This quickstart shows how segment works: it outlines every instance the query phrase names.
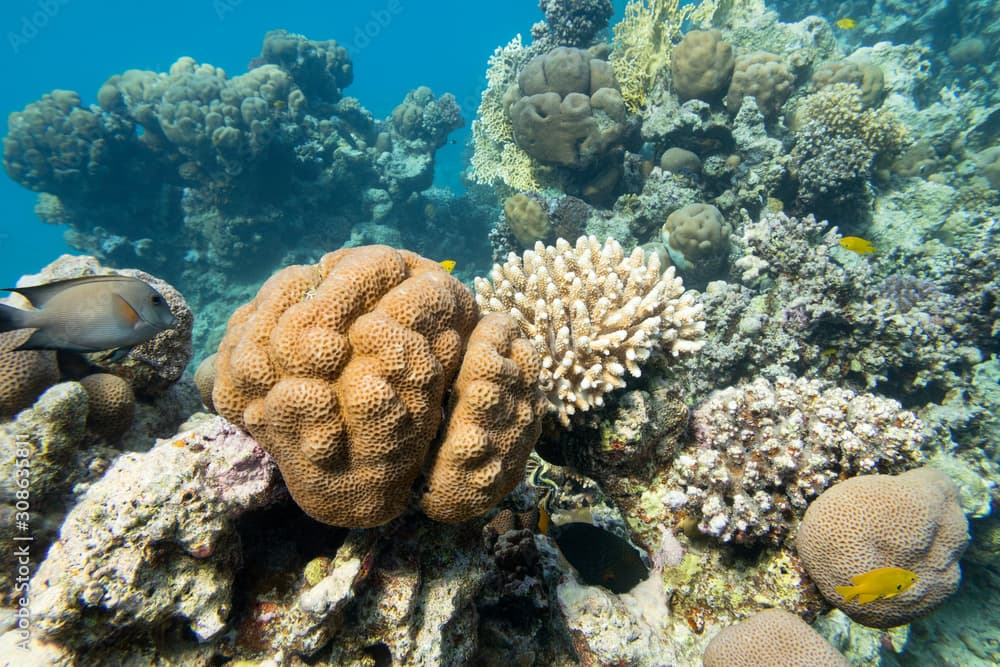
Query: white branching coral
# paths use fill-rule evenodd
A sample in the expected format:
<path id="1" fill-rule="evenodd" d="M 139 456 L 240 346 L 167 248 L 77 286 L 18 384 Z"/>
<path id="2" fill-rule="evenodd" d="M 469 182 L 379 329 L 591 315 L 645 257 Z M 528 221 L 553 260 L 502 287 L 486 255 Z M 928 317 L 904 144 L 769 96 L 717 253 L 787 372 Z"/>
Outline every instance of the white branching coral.
<path id="1" fill-rule="evenodd" d="M 511 253 L 504 265 L 495 265 L 488 279 L 476 278 L 477 301 L 484 312 L 502 312 L 511 314 L 543 358 L 540 385 L 563 424 L 568 425 L 571 415 L 604 405 L 603 395 L 625 385 L 625 375 L 640 376 L 640 365 L 656 349 L 664 349 L 675 356 L 702 348 L 705 324 L 702 307 L 692 291 L 686 291 L 671 266 L 661 276 L 659 258 L 651 252 L 648 260 L 640 247 L 626 256 L 619 243 L 610 238 L 602 245 L 594 236 L 578 238 L 575 246 L 560 238 L 554 247 L 538 243 L 521 257 Z"/>

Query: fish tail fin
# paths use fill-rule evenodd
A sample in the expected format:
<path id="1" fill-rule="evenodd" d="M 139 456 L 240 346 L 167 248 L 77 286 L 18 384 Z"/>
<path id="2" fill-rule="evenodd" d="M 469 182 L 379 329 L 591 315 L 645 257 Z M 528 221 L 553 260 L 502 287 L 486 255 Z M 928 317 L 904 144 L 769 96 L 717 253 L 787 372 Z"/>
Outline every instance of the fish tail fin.
<path id="1" fill-rule="evenodd" d="M 834 590 L 843 597 L 845 602 L 850 602 L 854 598 L 859 596 L 860 594 L 858 587 L 854 586 L 836 586 Z"/>
<path id="2" fill-rule="evenodd" d="M 0 304 L 0 332 L 5 332 L 19 329 L 30 328 L 33 326 L 33 312 L 27 311 L 3 304 Z"/>

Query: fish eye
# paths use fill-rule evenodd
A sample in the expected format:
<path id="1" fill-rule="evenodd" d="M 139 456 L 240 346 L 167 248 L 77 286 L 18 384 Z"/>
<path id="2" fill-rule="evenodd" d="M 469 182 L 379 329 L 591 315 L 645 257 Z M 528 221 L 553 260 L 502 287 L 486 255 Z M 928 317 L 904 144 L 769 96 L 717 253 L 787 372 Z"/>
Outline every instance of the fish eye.
<path id="1" fill-rule="evenodd" d="M 163 298 L 159 295 L 153 295 L 151 298 L 153 304 L 159 305 L 163 302 Z"/>

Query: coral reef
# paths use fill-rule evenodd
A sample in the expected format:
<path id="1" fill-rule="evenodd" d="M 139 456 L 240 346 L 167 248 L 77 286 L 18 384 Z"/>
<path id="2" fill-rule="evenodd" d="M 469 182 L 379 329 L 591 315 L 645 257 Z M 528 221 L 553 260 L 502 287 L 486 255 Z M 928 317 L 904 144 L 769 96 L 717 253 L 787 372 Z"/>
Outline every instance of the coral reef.
<path id="1" fill-rule="evenodd" d="M 624 102 L 629 111 L 635 112 L 645 106 L 655 80 L 659 73 L 669 70 L 674 43 L 679 39 L 682 27 L 686 21 L 700 22 L 710 17 L 718 3 L 707 1 L 695 4 L 682 4 L 677 0 L 632 0 L 625 7 L 623 19 L 613 27 L 613 49 L 610 61 L 621 89 Z"/>
<path id="2" fill-rule="evenodd" d="M 832 82 L 801 100 L 795 112 L 795 145 L 792 152 L 793 166 L 799 185 L 799 199 L 808 207 L 852 205 L 868 201 L 867 189 L 876 161 L 891 161 L 906 145 L 905 132 L 891 113 L 870 108 L 863 88 L 848 82 Z"/>
<path id="3" fill-rule="evenodd" d="M 276 467 L 256 464 L 266 455 L 255 443 L 216 417 L 193 425 L 180 441 L 162 441 L 146 454 L 123 455 L 89 491 L 68 517 L 32 583 L 32 608 L 34 625 L 49 640 L 78 649 L 111 638 L 127 629 L 153 628 L 169 618 L 183 618 L 199 638 L 210 639 L 223 629 L 232 585 L 231 568 L 239 554 L 233 521 L 243 513 L 271 502 L 278 492 Z M 219 570 L 231 572 L 229 577 L 219 577 Z M 102 622 L 93 623 L 95 614 Z"/>
<path id="4" fill-rule="evenodd" d="M 958 502 L 958 491 L 947 475 L 930 468 L 920 468 L 897 476 L 875 475 L 858 477 L 840 482 L 826 491 L 806 510 L 796 538 L 796 547 L 809 574 L 825 598 L 856 621 L 872 627 L 885 628 L 905 624 L 932 612 L 957 590 L 961 577 L 959 562 L 969 540 L 967 521 Z M 880 567 L 901 567 L 917 574 L 917 582 L 896 596 L 862 603 L 856 598 L 847 602 L 835 586 L 847 585 L 852 577 Z"/>
<path id="5" fill-rule="evenodd" d="M 602 37 L 601 33 L 607 29 L 609 21 L 614 11 L 611 0 L 539 0 L 539 6 L 545 17 L 545 21 L 537 23 L 531 29 L 533 43 L 541 45 L 543 49 L 548 50 L 557 46 L 567 46 L 581 48 L 588 48 Z"/>
<path id="6" fill-rule="evenodd" d="M 317 41 L 282 31 L 271 31 L 248 72 L 231 77 L 217 67 L 182 57 L 166 72 L 131 70 L 110 77 L 97 93 L 97 105 L 87 105 L 76 92 L 55 91 L 11 117 L 4 143 L 5 166 L 12 179 L 43 194 L 37 211 L 50 222 L 69 225 L 69 244 L 113 266 L 138 266 L 178 286 L 203 316 L 198 323 L 199 358 L 215 344 L 228 309 L 214 307 L 222 300 L 235 305 L 249 296 L 273 264 L 317 260 L 317 248 L 338 248 L 351 237 L 354 225 L 374 223 L 410 238 L 436 226 L 443 232 L 424 251 L 437 255 L 462 233 L 448 225 L 429 225 L 433 209 L 422 196 L 433 180 L 434 153 L 463 122 L 456 100 L 450 95 L 435 96 L 425 86 L 414 89 L 386 120 L 376 120 L 356 99 L 342 95 L 353 76 L 348 52 L 334 41 Z M 477 248 L 486 262 L 485 243 Z"/>
<path id="7" fill-rule="evenodd" d="M 761 378 L 745 385 L 717 391 L 693 411 L 694 443 L 678 452 L 673 464 L 672 479 L 678 491 L 667 500 L 677 508 L 686 507 L 699 519 L 698 530 L 726 542 L 748 543 L 760 540 L 779 543 L 790 531 L 812 500 L 839 479 L 878 472 L 895 472 L 922 463 L 923 426 L 913 413 L 901 410 L 897 402 L 868 394 L 860 394 L 813 380 L 778 377 L 773 383 Z"/>
<path id="8" fill-rule="evenodd" d="M 663 348 L 674 356 L 702 348 L 702 311 L 692 292 L 686 292 L 671 267 L 661 274 L 656 256 L 646 257 L 639 247 L 626 256 L 618 243 L 610 239 L 602 245 L 595 237 L 580 237 L 574 247 L 561 238 L 554 247 L 536 243 L 534 251 L 526 251 L 521 258 L 512 253 L 504 265 L 495 265 L 489 280 L 476 278 L 477 301 L 484 311 L 510 313 L 542 358 L 540 385 L 559 420 L 567 426 L 573 414 L 604 405 L 604 394 L 624 386 L 626 373 L 638 377 L 641 365 L 654 349 Z"/>

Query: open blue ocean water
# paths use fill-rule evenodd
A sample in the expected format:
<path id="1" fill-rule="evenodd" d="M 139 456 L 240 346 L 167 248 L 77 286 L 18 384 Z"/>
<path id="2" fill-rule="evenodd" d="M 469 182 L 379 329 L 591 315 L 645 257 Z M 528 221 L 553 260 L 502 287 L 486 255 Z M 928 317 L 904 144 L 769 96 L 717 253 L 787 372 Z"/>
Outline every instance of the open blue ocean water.
<path id="1" fill-rule="evenodd" d="M 467 125 L 452 135 L 454 141 L 439 151 L 435 182 L 459 189 L 464 147 L 485 81 L 486 63 L 493 50 L 544 17 L 533 0 L 517 0 L 500 6 L 459 0 L 362 0 L 350 2 L 273 2 L 265 0 L 181 0 L 174 2 L 127 2 L 123 0 L 10 0 L 0 3 L 0 60 L 6 81 L 0 93 L 0 109 L 6 117 L 55 88 L 78 91 L 84 105 L 96 103 L 97 90 L 110 75 L 130 69 L 165 71 L 182 55 L 223 68 L 230 77 L 246 72 L 247 63 L 258 54 L 265 32 L 279 27 L 317 40 L 332 39 L 347 47 L 354 65 L 354 81 L 344 93 L 357 98 L 377 118 L 385 118 L 411 89 L 426 84 L 437 94 L 454 93 Z M 4 176 L 0 181 L 0 284 L 10 285 L 22 274 L 35 273 L 61 253 L 73 251 L 63 242 L 63 227 L 42 224 L 32 212 L 36 195 Z"/>

